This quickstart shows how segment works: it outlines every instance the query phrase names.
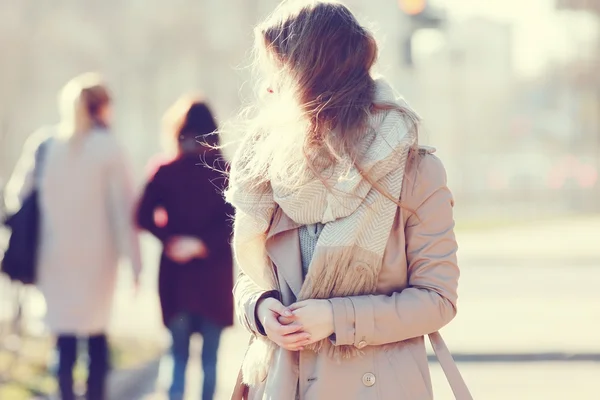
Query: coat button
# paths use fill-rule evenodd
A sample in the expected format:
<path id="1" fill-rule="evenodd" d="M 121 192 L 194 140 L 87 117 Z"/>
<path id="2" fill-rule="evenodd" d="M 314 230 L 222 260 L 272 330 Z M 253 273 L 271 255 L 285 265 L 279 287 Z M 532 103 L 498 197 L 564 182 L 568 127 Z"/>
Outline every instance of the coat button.
<path id="1" fill-rule="evenodd" d="M 375 385 L 376 379 L 374 374 L 370 373 L 365 373 L 363 376 L 362 381 L 364 385 L 368 387 L 373 387 L 371 386 Z"/>
<path id="2" fill-rule="evenodd" d="M 366 347 L 367 346 L 367 342 L 363 340 L 361 341 L 357 344 L 357 348 L 360 349 L 362 349 Z"/>

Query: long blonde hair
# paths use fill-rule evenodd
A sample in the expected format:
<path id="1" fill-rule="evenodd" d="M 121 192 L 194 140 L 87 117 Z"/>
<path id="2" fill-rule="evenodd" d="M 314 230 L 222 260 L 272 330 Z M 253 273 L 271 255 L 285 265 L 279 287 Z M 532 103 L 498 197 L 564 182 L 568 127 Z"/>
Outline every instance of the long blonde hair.
<path id="1" fill-rule="evenodd" d="M 107 127 L 107 121 L 102 120 L 100 114 L 103 108 L 110 104 L 111 99 L 109 91 L 99 74 L 95 73 L 85 73 L 74 78 L 67 83 L 60 92 L 59 99 L 59 104 L 61 120 L 60 125 L 60 134 L 69 138 L 75 138 L 85 134 L 95 127 Z"/>
<path id="2" fill-rule="evenodd" d="M 362 131 L 368 123 L 369 115 L 384 109 L 398 108 L 397 104 L 374 104 L 375 83 L 370 71 L 377 59 L 378 47 L 372 34 L 361 26 L 349 9 L 338 2 L 325 0 L 289 0 L 281 3 L 274 13 L 255 29 L 254 68 L 263 78 L 258 80 L 258 99 L 241 114 L 239 129 L 243 131 L 245 137 L 233 162 L 231 182 L 249 181 L 257 185 L 265 184 L 275 177 L 292 191 L 316 175 L 333 162 L 347 163 L 349 168 L 355 164 Z M 400 107 L 401 111 L 412 128 L 418 130 L 419 118 L 410 108 Z"/>

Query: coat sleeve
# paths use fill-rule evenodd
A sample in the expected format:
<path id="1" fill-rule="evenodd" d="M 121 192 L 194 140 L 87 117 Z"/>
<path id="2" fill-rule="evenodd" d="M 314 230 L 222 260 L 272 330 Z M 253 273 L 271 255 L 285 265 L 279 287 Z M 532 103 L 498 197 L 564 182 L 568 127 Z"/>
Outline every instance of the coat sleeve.
<path id="1" fill-rule="evenodd" d="M 453 206 L 453 198 L 446 184 L 446 176 L 444 168 L 438 158 L 428 154 L 422 159 L 419 168 L 419 175 L 415 184 L 414 207 L 415 213 L 408 217 L 405 223 L 405 244 L 408 268 L 408 285 L 406 289 L 389 295 L 369 295 L 330 299 L 334 312 L 335 335 L 333 339 L 334 345 L 354 345 L 361 348 L 367 345 L 381 345 L 400 341 L 435 332 L 452 320 L 456 313 L 457 289 L 459 274 L 456 255 L 457 245 L 453 231 L 454 223 L 452 210 Z"/>
<path id="2" fill-rule="evenodd" d="M 148 181 L 142 195 L 137 208 L 136 219 L 139 227 L 149 232 L 162 242 L 164 243 L 171 235 L 167 224 L 164 226 L 158 226 L 155 221 L 155 212 L 157 208 L 164 206 L 163 196 L 165 191 L 161 187 L 161 177 L 162 171 L 160 168 Z"/>
<path id="3" fill-rule="evenodd" d="M 110 153 L 107 176 L 109 205 L 112 225 L 117 247 L 121 256 L 128 258 L 133 269 L 134 276 L 137 278 L 141 271 L 142 266 L 138 233 L 134 222 L 135 202 L 136 202 L 133 183 L 132 174 L 124 153 L 113 138 L 108 138 L 111 140 Z"/>

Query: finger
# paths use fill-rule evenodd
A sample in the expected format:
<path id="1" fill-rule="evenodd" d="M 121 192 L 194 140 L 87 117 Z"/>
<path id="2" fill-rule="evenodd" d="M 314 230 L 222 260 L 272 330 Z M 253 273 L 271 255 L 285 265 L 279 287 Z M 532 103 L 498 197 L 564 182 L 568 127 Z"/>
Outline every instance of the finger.
<path id="1" fill-rule="evenodd" d="M 298 331 L 302 330 L 302 326 L 298 324 L 283 325 L 278 322 L 277 318 L 274 314 L 270 314 L 265 317 L 265 321 L 263 321 L 263 326 L 266 328 L 264 329 L 278 336 L 282 336 L 298 332 Z"/>
<path id="2" fill-rule="evenodd" d="M 299 346 L 304 345 L 309 343 L 311 338 L 310 334 L 309 334 L 305 332 L 298 332 L 300 333 L 296 333 L 288 335 L 283 336 L 280 341 L 285 345 L 297 345 Z"/>
<path id="3" fill-rule="evenodd" d="M 283 343 L 279 344 L 279 346 L 286 349 L 286 350 L 295 351 L 300 351 L 304 350 L 307 345 L 311 343 L 310 339 L 306 340 L 303 340 L 295 343 L 289 344 Z"/>
<path id="4" fill-rule="evenodd" d="M 307 306 L 308 305 L 308 301 L 304 300 L 293 304 L 288 308 L 292 311 L 294 311 L 300 309 Z"/>
<path id="5" fill-rule="evenodd" d="M 182 259 L 181 255 L 180 254 L 175 252 L 175 253 L 172 254 L 172 259 L 174 259 L 176 261 L 181 261 Z"/>
<path id="6" fill-rule="evenodd" d="M 292 317 L 293 315 L 291 311 L 291 310 L 286 307 L 279 301 L 274 301 L 269 303 L 269 309 L 274 312 L 282 316 L 288 317 Z"/>
<path id="7" fill-rule="evenodd" d="M 295 316 L 289 317 L 279 316 L 277 319 L 280 324 L 283 325 L 287 325 L 291 324 L 296 321 L 296 320 Z"/>
<path id="8" fill-rule="evenodd" d="M 282 325 L 277 323 L 277 327 L 274 327 L 274 332 L 279 335 L 282 336 L 293 334 L 298 332 L 302 330 L 302 326 L 299 324 L 294 323 L 287 325 Z"/>
<path id="9" fill-rule="evenodd" d="M 291 345 L 289 346 L 285 345 L 281 345 L 279 346 L 289 351 L 300 351 L 304 350 L 304 346 L 300 345 Z"/>

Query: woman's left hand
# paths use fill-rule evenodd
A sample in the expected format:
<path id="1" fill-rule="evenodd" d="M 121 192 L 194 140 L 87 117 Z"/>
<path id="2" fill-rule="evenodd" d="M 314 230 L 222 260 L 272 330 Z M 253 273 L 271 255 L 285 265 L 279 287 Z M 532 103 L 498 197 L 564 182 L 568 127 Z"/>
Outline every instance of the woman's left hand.
<path id="1" fill-rule="evenodd" d="M 311 338 L 310 343 L 314 343 L 331 336 L 334 332 L 334 327 L 333 308 L 328 300 L 318 300 L 310 299 L 293 304 L 289 307 L 293 314 L 293 320 L 298 323 L 303 327 L 303 331 L 310 334 Z"/>

